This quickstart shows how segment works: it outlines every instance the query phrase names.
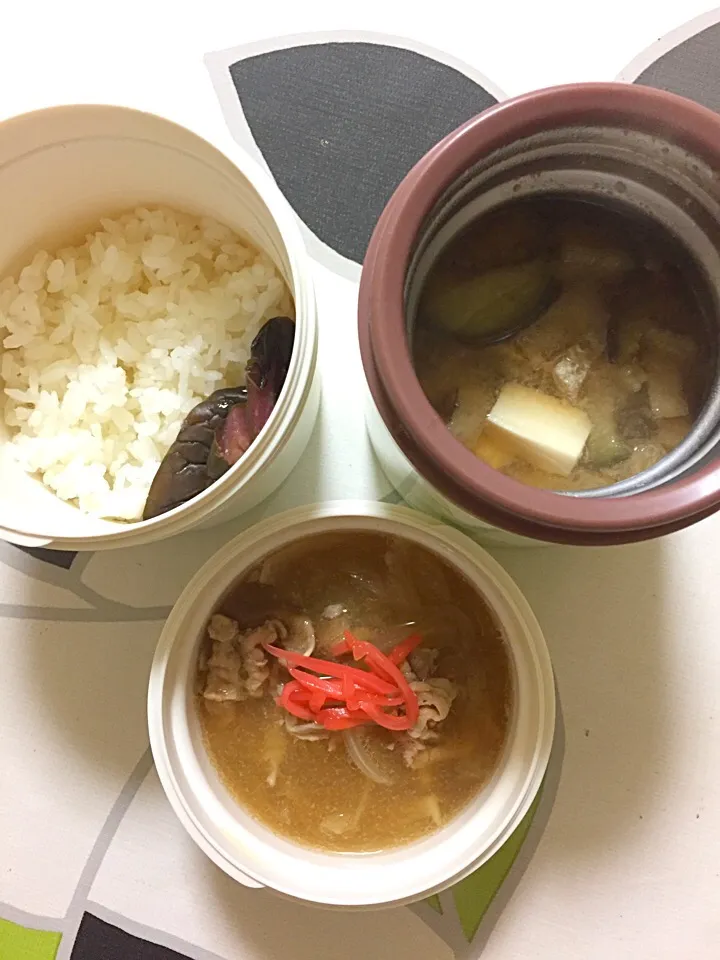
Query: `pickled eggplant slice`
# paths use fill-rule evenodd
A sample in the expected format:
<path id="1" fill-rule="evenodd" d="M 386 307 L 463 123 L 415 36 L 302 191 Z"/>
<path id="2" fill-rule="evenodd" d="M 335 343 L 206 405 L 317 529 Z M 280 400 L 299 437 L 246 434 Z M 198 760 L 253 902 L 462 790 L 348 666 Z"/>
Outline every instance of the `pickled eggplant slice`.
<path id="1" fill-rule="evenodd" d="M 220 478 L 247 451 L 254 439 L 248 416 L 249 403 L 237 405 L 230 409 L 223 423 L 218 426 L 209 454 L 207 464 L 207 473 L 211 483 Z"/>
<path id="2" fill-rule="evenodd" d="M 208 472 L 212 481 L 217 479 L 241 458 L 265 425 L 278 399 L 286 378 L 293 349 L 295 328 L 294 322 L 289 317 L 276 317 L 266 322 L 253 340 L 250 357 L 246 368 L 247 404 L 230 410 L 224 422 L 217 431 L 208 461 Z"/>
<path id="3" fill-rule="evenodd" d="M 287 376 L 294 343 L 295 324 L 289 317 L 278 317 L 267 320 L 253 341 L 246 369 L 247 386 L 220 388 L 191 410 L 153 479 L 143 513 L 143 519 L 147 520 L 169 511 L 196 496 L 217 480 L 243 456 L 265 425 L 277 401 Z"/>
<path id="4" fill-rule="evenodd" d="M 213 472 L 223 472 L 222 463 L 226 464 L 225 469 L 235 464 L 246 451 L 265 425 L 277 402 L 288 372 L 294 342 L 295 324 L 289 317 L 276 317 L 266 322 L 253 340 L 250 356 L 246 369 L 247 404 L 230 410 L 221 428 L 217 431 L 212 453 Z"/>
<path id="5" fill-rule="evenodd" d="M 462 339 L 473 341 L 493 342 L 509 336 L 533 322 L 554 301 L 560 290 L 546 259 L 537 259 L 524 263 L 492 269 L 478 276 L 465 279 L 453 285 L 429 283 L 420 308 L 428 322 Z"/>
<path id="6" fill-rule="evenodd" d="M 248 393 L 247 416 L 254 439 L 266 423 L 278 399 L 287 375 L 294 345 L 295 325 L 289 317 L 276 317 L 266 322 L 253 340 L 250 358 L 246 368 L 246 381 Z"/>
<path id="7" fill-rule="evenodd" d="M 143 513 L 145 521 L 168 511 L 202 492 L 212 481 L 208 476 L 207 466 L 210 453 L 218 428 L 223 424 L 231 409 L 245 406 L 247 399 L 246 387 L 230 387 L 217 390 L 191 410 L 183 422 L 177 437 L 161 463 L 151 485 Z"/>

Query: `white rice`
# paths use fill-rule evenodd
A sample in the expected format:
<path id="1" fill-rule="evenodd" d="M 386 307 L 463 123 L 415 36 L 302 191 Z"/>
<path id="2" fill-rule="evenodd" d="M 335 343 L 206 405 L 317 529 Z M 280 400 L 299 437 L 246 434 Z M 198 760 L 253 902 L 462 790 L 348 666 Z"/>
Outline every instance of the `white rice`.
<path id="1" fill-rule="evenodd" d="M 244 382 L 243 370 L 252 339 L 265 320 L 278 314 L 293 315 L 290 293 L 272 262 L 226 227 L 209 218 L 198 218 L 166 209 L 139 208 L 116 219 L 104 219 L 84 244 L 50 253 L 41 250 L 18 276 L 0 282 L 0 331 L 4 349 L 0 366 L 5 396 L 4 414 L 15 456 L 26 471 L 36 475 L 62 499 L 99 518 L 139 520 L 152 479 L 189 409 L 219 387 Z"/>

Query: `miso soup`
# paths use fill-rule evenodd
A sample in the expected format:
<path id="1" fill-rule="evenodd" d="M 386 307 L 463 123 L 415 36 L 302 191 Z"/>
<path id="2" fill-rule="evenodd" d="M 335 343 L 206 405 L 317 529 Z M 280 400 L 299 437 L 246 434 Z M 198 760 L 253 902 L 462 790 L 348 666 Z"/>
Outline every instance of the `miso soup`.
<path id="1" fill-rule="evenodd" d="M 305 845 L 333 851 L 375 851 L 410 843 L 436 830 L 456 816 L 491 779 L 503 754 L 512 710 L 512 673 L 506 642 L 490 608 L 459 572 L 432 553 L 403 539 L 361 532 L 341 535 L 317 535 L 269 556 L 231 589 L 209 622 L 198 662 L 197 708 L 208 754 L 230 794 L 252 815 L 279 835 Z"/>
<path id="2" fill-rule="evenodd" d="M 541 197 L 514 201 L 478 219 L 450 242 L 430 271 L 421 295 L 413 340 L 415 368 L 426 395 L 455 437 L 487 464 L 529 485 L 574 492 L 606 486 L 629 478 L 655 465 L 685 439 L 707 396 L 715 357 L 699 292 L 702 282 L 685 252 L 655 223 L 620 209 L 573 199 Z"/>

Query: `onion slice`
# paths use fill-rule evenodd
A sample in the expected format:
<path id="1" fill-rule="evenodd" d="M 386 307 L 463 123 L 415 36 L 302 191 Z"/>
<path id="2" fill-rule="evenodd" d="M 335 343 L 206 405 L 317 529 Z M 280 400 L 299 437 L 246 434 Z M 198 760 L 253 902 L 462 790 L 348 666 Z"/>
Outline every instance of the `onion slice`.
<path id="1" fill-rule="evenodd" d="M 390 785 L 394 779 L 387 771 L 382 769 L 363 740 L 363 733 L 358 729 L 350 729 L 343 732 L 343 738 L 348 758 L 361 773 L 374 782 L 383 785 Z"/>

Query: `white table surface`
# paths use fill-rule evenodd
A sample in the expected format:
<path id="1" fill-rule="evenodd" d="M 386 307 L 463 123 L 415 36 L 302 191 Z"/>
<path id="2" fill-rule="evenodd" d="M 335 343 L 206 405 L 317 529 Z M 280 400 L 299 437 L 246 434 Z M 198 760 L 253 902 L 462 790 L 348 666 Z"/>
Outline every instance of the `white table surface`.
<path id="1" fill-rule="evenodd" d="M 530 599 L 544 628 L 556 670 L 565 735 L 565 751 L 554 805 L 532 859 L 497 920 L 481 955 L 489 960 L 581 958 L 585 960 L 718 960 L 720 944 L 720 517 L 665 540 L 635 547 L 603 549 L 494 550 Z M 77 912 L 79 891 L 99 916 L 123 916 L 174 941 L 193 944 L 193 954 L 249 959 L 447 960 L 451 949 L 409 910 L 373 915 L 374 952 L 361 949 L 369 925 L 362 916 L 319 914 L 293 905 L 238 895 L 235 886 L 198 853 L 177 826 L 145 758 L 144 693 L 148 667 L 164 611 L 194 568 L 230 534 L 183 537 L 183 553 L 165 570 L 163 547 L 97 555 L 37 580 L 20 552 L 0 544 L 0 690 L 0 917 L 42 927 Z M 357 7 L 321 0 L 248 4 L 237 1 L 3 2 L 0 17 L 0 116 L 60 103 L 109 101 L 156 112 L 193 129 L 225 151 L 235 151 L 202 58 L 212 51 L 283 33 L 353 29 L 383 31 L 442 49 L 476 68 L 509 96 L 552 83 L 613 79 L 650 44 L 707 8 L 697 0 L 605 0 L 599 3 L 505 0 L 494 5 L 449 0 L 433 5 L 367 0 Z M 323 415 L 293 489 L 283 488 L 265 510 L 332 496 L 382 496 L 389 488 L 370 458 L 355 399 L 332 400 L 346 378 L 329 360 L 354 333 L 356 285 L 316 263 L 325 373 Z M 87 860 L 112 810 L 123 816 L 98 869 L 87 873 Z M 129 778 L 139 789 L 127 810 L 116 803 Z"/>

